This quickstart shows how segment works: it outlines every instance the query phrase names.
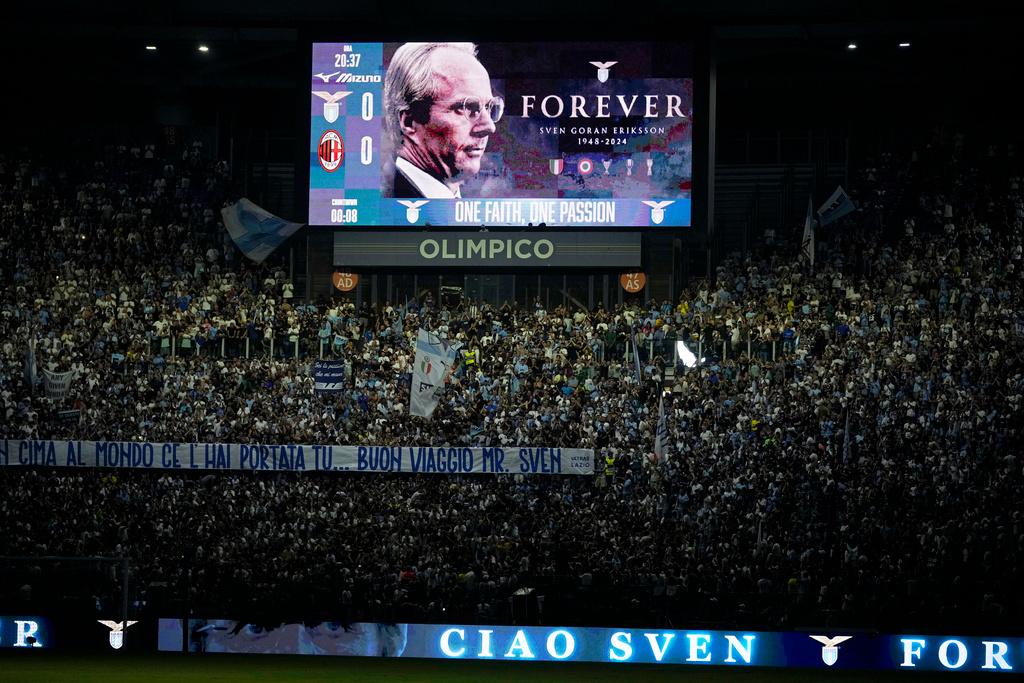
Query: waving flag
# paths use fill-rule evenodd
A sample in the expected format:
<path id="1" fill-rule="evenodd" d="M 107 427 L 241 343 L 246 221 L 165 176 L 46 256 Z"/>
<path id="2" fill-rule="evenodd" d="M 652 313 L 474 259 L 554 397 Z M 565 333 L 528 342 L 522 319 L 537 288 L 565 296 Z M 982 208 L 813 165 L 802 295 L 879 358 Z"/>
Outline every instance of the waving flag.
<path id="1" fill-rule="evenodd" d="M 224 224 L 232 239 L 245 256 L 257 263 L 261 263 L 289 237 L 297 231 L 304 224 L 288 222 L 268 212 L 244 197 L 237 202 L 223 208 L 221 212 Z"/>
<path id="2" fill-rule="evenodd" d="M 445 384 L 456 363 L 458 346 L 449 344 L 439 337 L 423 329 L 418 329 L 416 351 L 413 372 L 413 379 L 410 389 L 410 414 L 429 418 L 436 408 L 443 393 Z"/>
<path id="3" fill-rule="evenodd" d="M 662 393 L 659 403 L 659 411 L 655 437 L 654 450 L 654 454 L 657 462 L 663 462 L 665 459 L 665 454 L 668 443 L 667 423 L 664 411 L 664 393 Z"/>
<path id="4" fill-rule="evenodd" d="M 815 238 L 812 214 L 812 201 L 809 195 L 802 242 L 801 253 L 809 262 L 813 269 L 815 258 Z"/>
<path id="5" fill-rule="evenodd" d="M 27 347 L 24 357 L 23 372 L 24 381 L 31 391 L 37 380 L 37 365 L 35 351 L 35 340 L 30 338 Z"/>
<path id="6" fill-rule="evenodd" d="M 632 332 L 633 356 L 636 378 L 638 382 L 642 382 L 642 375 L 641 364 L 639 356 L 639 347 L 635 324 L 632 327 Z"/>
<path id="7" fill-rule="evenodd" d="M 854 211 L 856 207 L 854 203 L 840 185 L 817 211 L 819 225 L 824 226 L 833 222 Z"/>

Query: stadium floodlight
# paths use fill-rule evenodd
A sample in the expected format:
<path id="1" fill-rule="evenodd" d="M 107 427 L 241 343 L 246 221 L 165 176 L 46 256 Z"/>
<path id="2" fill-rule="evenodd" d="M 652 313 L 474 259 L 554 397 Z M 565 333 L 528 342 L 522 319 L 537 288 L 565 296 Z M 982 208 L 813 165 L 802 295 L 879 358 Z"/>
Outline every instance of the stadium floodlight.
<path id="1" fill-rule="evenodd" d="M 901 42 L 898 44 L 900 48 L 908 48 L 912 45 L 911 44 L 910 42 Z"/>
<path id="2" fill-rule="evenodd" d="M 689 349 L 684 341 L 678 340 L 676 346 L 677 356 L 684 365 L 689 368 L 697 366 L 698 361 L 694 353 Z"/>
<path id="3" fill-rule="evenodd" d="M 146 51 L 155 51 L 157 50 L 157 46 L 153 45 L 146 45 L 145 48 Z"/>
<path id="4" fill-rule="evenodd" d="M 202 44 L 198 46 L 198 51 L 204 53 L 208 53 L 210 49 L 207 45 Z"/>
<path id="5" fill-rule="evenodd" d="M 857 49 L 857 45 L 856 43 L 851 41 L 847 46 L 848 51 L 849 50 L 855 50 Z"/>

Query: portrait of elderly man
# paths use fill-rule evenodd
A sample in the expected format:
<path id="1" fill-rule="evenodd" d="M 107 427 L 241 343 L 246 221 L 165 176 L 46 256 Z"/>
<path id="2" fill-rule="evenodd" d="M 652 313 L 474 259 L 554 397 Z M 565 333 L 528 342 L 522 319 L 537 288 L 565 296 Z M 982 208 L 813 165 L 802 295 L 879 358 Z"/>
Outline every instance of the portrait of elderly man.
<path id="1" fill-rule="evenodd" d="M 471 43 L 406 43 L 396 51 L 388 67 L 384 84 L 386 127 L 396 151 L 392 196 L 436 199 L 461 197 L 461 184 L 479 173 L 488 141 L 503 113 L 504 101 L 492 92 L 489 74 L 476 57 L 476 46 Z"/>

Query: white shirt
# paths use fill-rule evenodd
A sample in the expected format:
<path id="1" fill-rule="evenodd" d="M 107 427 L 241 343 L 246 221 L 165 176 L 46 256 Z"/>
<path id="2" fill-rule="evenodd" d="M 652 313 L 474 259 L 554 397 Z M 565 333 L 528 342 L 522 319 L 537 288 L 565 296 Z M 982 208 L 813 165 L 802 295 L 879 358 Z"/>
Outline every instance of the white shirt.
<path id="1" fill-rule="evenodd" d="M 462 198 L 458 186 L 454 192 L 446 185 L 410 162 L 401 157 L 397 157 L 395 162 L 396 168 L 415 188 L 421 192 L 424 198 L 433 199 L 441 199 Z"/>

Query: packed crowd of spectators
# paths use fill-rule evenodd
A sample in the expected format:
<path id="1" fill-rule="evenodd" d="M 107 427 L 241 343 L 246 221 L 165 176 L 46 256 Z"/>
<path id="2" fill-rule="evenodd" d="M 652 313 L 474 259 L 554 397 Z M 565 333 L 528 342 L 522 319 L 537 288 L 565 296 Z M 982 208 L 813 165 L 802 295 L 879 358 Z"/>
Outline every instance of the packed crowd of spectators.
<path id="1" fill-rule="evenodd" d="M 0 158 L 0 270 L 0 399 L 5 437 L 342 445 L 540 445 L 595 449 L 594 477 L 187 473 L 0 468 L 1 555 L 105 555 L 130 557 L 141 600 L 161 585 L 204 617 L 262 610 L 297 618 L 342 614 L 347 618 L 492 622 L 524 617 L 510 612 L 511 593 L 525 587 L 544 597 L 540 618 L 549 623 L 727 623 L 781 626 L 828 622 L 853 626 L 1007 623 L 1024 608 L 1014 583 L 1024 566 L 1024 475 L 1019 428 L 1022 417 L 1022 197 L 1019 178 L 993 164 L 970 164 L 939 144 L 911 160 L 886 155 L 860 172 L 855 183 L 858 212 L 821 232 L 813 269 L 793 247 L 723 260 L 711 281 L 694 283 L 676 301 L 652 301 L 593 311 L 518 304 L 438 306 L 431 296 L 358 309 L 349 301 L 302 302 L 282 267 L 247 263 L 219 226 L 219 209 L 230 195 L 230 170 L 191 145 L 178 159 L 161 160 L 152 147 L 113 147 L 89 166 L 48 166 L 14 155 Z M 415 333 L 422 327 L 476 351 L 477 363 L 460 368 L 431 420 L 409 417 L 408 400 Z M 310 363 L 320 353 L 344 359 L 350 388 L 338 395 L 314 394 Z M 73 372 L 65 396 L 52 398 L 26 373 L 25 354 L 31 337 L 40 374 Z M 652 457 L 661 394 L 669 433 L 665 458 Z M 686 369 L 674 352 L 681 339 L 704 361 Z M 630 354 L 635 329 L 641 358 L 639 377 Z M 268 353 L 270 339 L 287 348 Z"/>

